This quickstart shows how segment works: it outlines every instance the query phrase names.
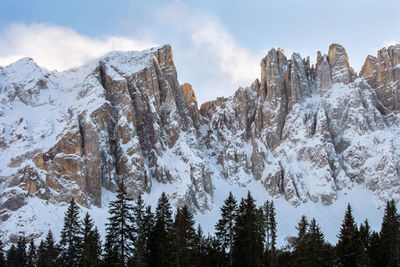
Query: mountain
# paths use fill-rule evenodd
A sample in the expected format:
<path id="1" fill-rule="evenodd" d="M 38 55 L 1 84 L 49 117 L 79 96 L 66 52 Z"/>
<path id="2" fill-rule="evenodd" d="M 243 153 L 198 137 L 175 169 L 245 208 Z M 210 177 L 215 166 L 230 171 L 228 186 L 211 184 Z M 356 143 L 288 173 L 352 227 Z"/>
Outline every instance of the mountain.
<path id="1" fill-rule="evenodd" d="M 207 221 L 207 216 L 219 214 L 218 208 L 229 189 L 240 195 L 248 189 L 255 193 L 258 200 L 275 199 L 287 214 L 303 212 L 311 214 L 334 209 L 334 218 L 343 216 L 335 205 L 367 196 L 365 209 L 379 207 L 381 202 L 393 198 L 398 200 L 400 192 L 399 158 L 400 116 L 400 45 L 381 49 L 376 57 L 368 56 L 358 76 L 350 66 L 345 48 L 332 43 L 326 56 L 318 52 L 315 66 L 295 52 L 288 60 L 282 49 L 271 49 L 261 62 L 261 77 L 245 88 L 239 88 L 233 96 L 217 98 L 198 107 L 195 93 L 189 83 L 179 84 L 170 45 L 166 45 L 139 52 L 112 52 L 81 67 L 62 72 L 50 71 L 40 67 L 30 58 L 25 58 L 0 69 L 0 234 L 5 241 L 22 232 L 39 236 L 51 226 L 60 227 L 65 204 L 74 197 L 82 208 L 92 211 L 103 222 L 106 215 L 107 203 L 113 196 L 119 181 L 124 180 L 132 197 L 142 192 L 147 203 L 154 203 L 163 190 L 167 193 L 173 205 L 188 204 L 211 229 L 216 218 Z M 282 215 L 281 220 L 296 225 L 292 221 Z"/>

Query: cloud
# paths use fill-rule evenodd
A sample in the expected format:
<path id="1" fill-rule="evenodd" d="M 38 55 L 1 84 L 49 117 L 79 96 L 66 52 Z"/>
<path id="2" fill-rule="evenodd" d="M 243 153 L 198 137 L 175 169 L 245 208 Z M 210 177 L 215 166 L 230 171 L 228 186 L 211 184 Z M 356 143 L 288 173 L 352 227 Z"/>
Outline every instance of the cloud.
<path id="1" fill-rule="evenodd" d="M 23 57 L 32 57 L 39 65 L 52 70 L 56 69 L 60 71 L 81 65 L 93 59 L 101 56 L 112 50 L 142 50 L 155 45 L 151 42 L 116 36 L 110 36 L 102 38 L 92 38 L 79 34 L 71 29 L 58 26 L 43 24 L 33 24 L 29 25 L 19 24 L 11 24 L 4 32 L 0 34 L 0 65 L 7 65 Z"/>
<path id="2" fill-rule="evenodd" d="M 170 43 L 173 47 L 175 64 L 176 64 L 180 82 L 188 82 L 192 84 L 200 103 L 220 97 L 232 95 L 239 86 L 249 86 L 260 73 L 259 61 L 266 54 L 253 53 L 238 43 L 224 25 L 220 22 L 219 18 L 190 7 L 181 1 L 176 0 L 164 5 L 160 5 L 151 11 L 152 18 L 150 22 L 143 21 L 136 25 L 138 30 L 129 35 L 136 37 L 118 36 L 88 37 L 68 28 L 55 25 L 33 23 L 29 25 L 21 24 L 12 24 L 4 31 L 0 33 L 0 66 L 7 65 L 23 57 L 32 57 L 39 65 L 51 70 L 55 69 L 59 71 L 82 65 L 113 50 L 142 50 L 158 44 Z M 135 36 L 143 36 L 143 31 L 150 32 L 143 40 Z"/>
<path id="3" fill-rule="evenodd" d="M 249 86 L 260 74 L 260 62 L 263 54 L 252 52 L 239 44 L 217 17 L 206 14 L 189 7 L 180 1 L 174 1 L 170 4 L 159 8 L 156 14 L 158 20 L 165 28 L 164 32 L 171 32 L 174 36 L 173 43 L 175 62 L 178 68 L 178 73 L 182 81 L 188 82 L 192 83 L 200 103 L 221 96 L 229 96 L 240 86 Z"/>

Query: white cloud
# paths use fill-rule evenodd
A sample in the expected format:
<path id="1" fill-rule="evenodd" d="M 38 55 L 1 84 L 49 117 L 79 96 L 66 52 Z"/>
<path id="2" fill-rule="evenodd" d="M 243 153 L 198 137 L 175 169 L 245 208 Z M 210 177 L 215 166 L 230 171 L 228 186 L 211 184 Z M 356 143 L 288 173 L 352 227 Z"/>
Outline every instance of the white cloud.
<path id="1" fill-rule="evenodd" d="M 157 17 L 158 23 L 164 25 L 164 34 L 168 33 L 174 36 L 171 42 L 173 44 L 175 59 L 178 68 L 178 72 L 181 81 L 192 83 L 194 89 L 198 97 L 200 103 L 213 99 L 220 96 L 229 96 L 240 86 L 249 86 L 256 78 L 260 76 L 260 62 L 265 53 L 254 53 L 239 44 L 217 17 L 206 14 L 200 10 L 193 9 L 181 1 L 177 0 L 165 6 L 159 7 L 156 13 Z"/>
<path id="2" fill-rule="evenodd" d="M 110 36 L 102 38 L 92 38 L 79 34 L 71 29 L 63 27 L 44 24 L 33 24 L 29 25 L 19 24 L 11 24 L 6 31 L 0 34 L 0 65 L 7 65 L 23 57 L 30 57 L 34 59 L 38 65 L 51 69 L 63 70 L 81 65 L 93 59 L 101 56 L 112 50 L 142 50 L 154 46 L 151 42 L 131 39 L 126 37 Z"/>

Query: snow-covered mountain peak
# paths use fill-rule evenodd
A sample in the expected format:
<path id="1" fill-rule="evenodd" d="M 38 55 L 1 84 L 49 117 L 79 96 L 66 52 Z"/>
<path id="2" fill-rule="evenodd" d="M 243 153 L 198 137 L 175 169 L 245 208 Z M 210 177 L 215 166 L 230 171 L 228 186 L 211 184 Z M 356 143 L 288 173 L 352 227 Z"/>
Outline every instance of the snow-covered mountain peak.
<path id="1" fill-rule="evenodd" d="M 14 231 L 9 223 L 20 217 L 27 225 L 39 219 L 26 209 L 34 203 L 47 202 L 50 207 L 57 207 L 74 197 L 81 206 L 94 209 L 104 209 L 104 196 L 115 190 L 119 182 L 123 179 L 133 197 L 142 192 L 147 203 L 154 203 L 162 191 L 166 191 L 173 205 L 187 204 L 195 211 L 206 214 L 220 205 L 228 187 L 239 192 L 251 189 L 255 195 L 278 200 L 300 208 L 306 205 L 333 205 L 351 190 L 366 190 L 372 192 L 376 203 L 400 196 L 400 159 L 399 155 L 400 117 L 398 111 L 399 71 L 400 53 L 396 46 L 380 50 L 377 57 L 368 57 L 359 78 L 351 69 L 345 48 L 337 44 L 331 44 L 327 55 L 318 54 L 315 66 L 295 52 L 289 59 L 280 49 L 271 49 L 261 61 L 261 76 L 249 87 L 239 88 L 231 97 L 221 97 L 203 104 L 199 110 L 194 88 L 189 84 L 179 84 L 171 47 L 167 45 L 138 52 L 114 51 L 83 66 L 60 72 L 48 72 L 29 60 L 23 60 L 0 69 L 1 98 L 0 115 L 0 178 L 1 192 L 0 219 L 3 223 L 2 231 L 8 235 Z"/>

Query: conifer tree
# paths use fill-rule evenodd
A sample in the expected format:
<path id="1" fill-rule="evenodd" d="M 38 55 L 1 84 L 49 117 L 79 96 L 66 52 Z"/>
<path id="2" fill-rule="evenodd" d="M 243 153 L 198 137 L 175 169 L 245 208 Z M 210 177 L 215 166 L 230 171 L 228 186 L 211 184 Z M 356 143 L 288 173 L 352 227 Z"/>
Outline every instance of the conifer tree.
<path id="1" fill-rule="evenodd" d="M 276 221 L 275 217 L 276 215 L 273 201 L 267 201 L 264 205 L 264 212 L 265 224 L 266 230 L 265 228 L 267 242 L 266 240 L 265 259 L 267 264 L 265 265 L 272 266 L 277 266 L 275 254 L 276 252 L 276 240 L 277 236 L 276 231 Z"/>
<path id="2" fill-rule="evenodd" d="M 380 259 L 383 266 L 400 266 L 399 256 L 400 228 L 400 221 L 399 217 L 394 200 L 386 202 L 386 207 L 384 213 L 380 234 L 380 251 L 381 257 Z"/>
<path id="3" fill-rule="evenodd" d="M 65 214 L 64 219 L 64 225 L 61 234 L 60 246 L 61 252 L 60 259 L 62 266 L 69 266 L 73 267 L 75 266 L 79 266 L 81 255 L 82 228 L 80 221 L 79 214 L 79 208 L 74 199 L 72 199 Z"/>
<path id="4" fill-rule="evenodd" d="M 324 238 L 323 234 L 320 230 L 319 225 L 317 224 L 315 219 L 312 219 L 310 223 L 308 232 L 306 236 L 306 266 L 315 267 L 325 266 L 329 266 L 327 263 L 325 249 Z"/>
<path id="5" fill-rule="evenodd" d="M 98 266 L 100 262 L 101 249 L 101 245 L 100 236 L 97 229 L 94 225 L 93 221 L 87 212 L 83 221 L 83 226 L 82 249 L 82 253 L 80 265 L 84 267 Z"/>
<path id="6" fill-rule="evenodd" d="M 350 204 L 348 204 L 344 219 L 343 220 L 338 238 L 339 238 L 338 242 L 336 246 L 337 250 L 337 254 L 339 266 L 356 266 L 359 256 L 359 248 L 360 244 L 358 236 L 358 230 L 357 226 L 354 221 L 352 214 L 352 210 Z"/>
<path id="7" fill-rule="evenodd" d="M 19 262 L 17 250 L 16 246 L 13 243 L 12 245 L 8 251 L 7 252 L 7 258 L 6 265 L 7 267 L 11 267 L 18 266 Z"/>
<path id="8" fill-rule="evenodd" d="M 26 248 L 26 239 L 24 236 L 20 236 L 18 239 L 17 244 L 17 249 L 16 247 L 17 259 L 18 265 L 16 266 L 20 266 L 22 267 L 26 266 L 27 259 Z"/>
<path id="9" fill-rule="evenodd" d="M 162 267 L 171 265 L 173 261 L 171 253 L 171 248 L 173 243 L 172 238 L 172 215 L 171 206 L 165 193 L 163 192 L 160 197 L 156 208 L 155 221 L 154 229 L 152 234 L 151 249 L 151 266 L 158 266 Z"/>
<path id="10" fill-rule="evenodd" d="M 370 260 L 369 266 L 377 266 L 377 267 L 381 266 L 381 263 L 380 238 L 379 234 L 377 232 L 373 231 L 371 234 L 370 239 L 370 247 L 368 251 L 368 256 L 369 262 Z"/>
<path id="11" fill-rule="evenodd" d="M 33 238 L 30 239 L 30 241 L 27 256 L 27 267 L 34 267 L 36 266 L 36 262 L 37 256 L 36 249 Z"/>
<path id="12" fill-rule="evenodd" d="M 228 197 L 224 202 L 224 204 L 221 208 L 221 217 L 215 227 L 216 231 L 216 235 L 221 243 L 224 250 L 229 249 L 229 266 L 233 266 L 233 253 L 232 246 L 233 248 L 234 231 L 234 227 L 237 208 L 237 202 L 230 191 Z"/>
<path id="13" fill-rule="evenodd" d="M 192 264 L 191 259 L 191 255 L 193 250 L 193 246 L 195 233 L 194 224 L 195 224 L 193 216 L 186 205 L 181 208 L 177 207 L 177 211 L 173 225 L 174 240 L 175 256 L 175 266 L 188 266 Z"/>
<path id="14" fill-rule="evenodd" d="M 37 266 L 40 267 L 48 267 L 59 266 L 58 261 L 59 252 L 59 248 L 55 245 L 54 237 L 51 231 L 50 229 L 44 241 L 42 240 L 39 247 L 37 255 Z"/>
<path id="15" fill-rule="evenodd" d="M 368 221 L 366 219 L 364 223 L 360 225 L 359 231 L 360 247 L 360 253 L 359 264 L 362 266 L 369 266 L 370 264 L 369 256 L 370 246 L 371 240 L 370 242 L 371 234 L 371 230 Z"/>
<path id="16" fill-rule="evenodd" d="M 205 239 L 203 231 L 200 224 L 198 224 L 198 226 L 194 235 L 193 242 L 193 255 L 192 253 L 193 261 L 195 266 L 205 266 L 205 262 L 206 252 L 205 247 L 206 249 Z"/>
<path id="17" fill-rule="evenodd" d="M 307 242 L 307 232 L 309 223 L 308 222 L 306 216 L 303 215 L 300 220 L 297 227 L 296 228 L 298 231 L 297 237 L 295 237 L 293 247 L 294 245 L 294 265 L 297 266 L 301 267 L 303 266 L 307 266 L 306 258 Z"/>
<path id="18" fill-rule="evenodd" d="M 145 204 L 140 193 L 133 208 L 134 226 L 133 224 L 134 232 L 134 257 L 131 261 L 131 265 L 140 266 L 145 266 L 146 258 L 146 242 L 145 229 L 146 225 L 145 224 L 144 219 L 146 212 Z"/>
<path id="19" fill-rule="evenodd" d="M 1 240 L 0 241 L 0 267 L 4 267 L 6 264 L 6 259 L 4 255 L 4 246 Z"/>
<path id="20" fill-rule="evenodd" d="M 235 226 L 234 247 L 233 251 L 234 259 L 234 265 L 243 266 L 257 266 L 261 265 L 262 261 L 263 251 L 263 239 L 258 230 L 257 207 L 256 209 L 255 201 L 249 191 L 247 197 L 248 198 L 241 200 L 238 210 L 235 222 Z"/>
<path id="21" fill-rule="evenodd" d="M 128 195 L 124 184 L 122 180 L 117 191 L 117 198 L 115 201 L 111 201 L 109 205 L 109 212 L 110 216 L 106 225 L 106 242 L 105 247 L 106 253 L 112 253 L 104 257 L 107 259 L 113 259 L 117 258 L 116 266 L 126 266 L 128 259 L 132 256 L 133 250 L 133 234 L 134 230 L 133 225 L 134 219 L 132 214 L 133 210 L 132 199 Z"/>

